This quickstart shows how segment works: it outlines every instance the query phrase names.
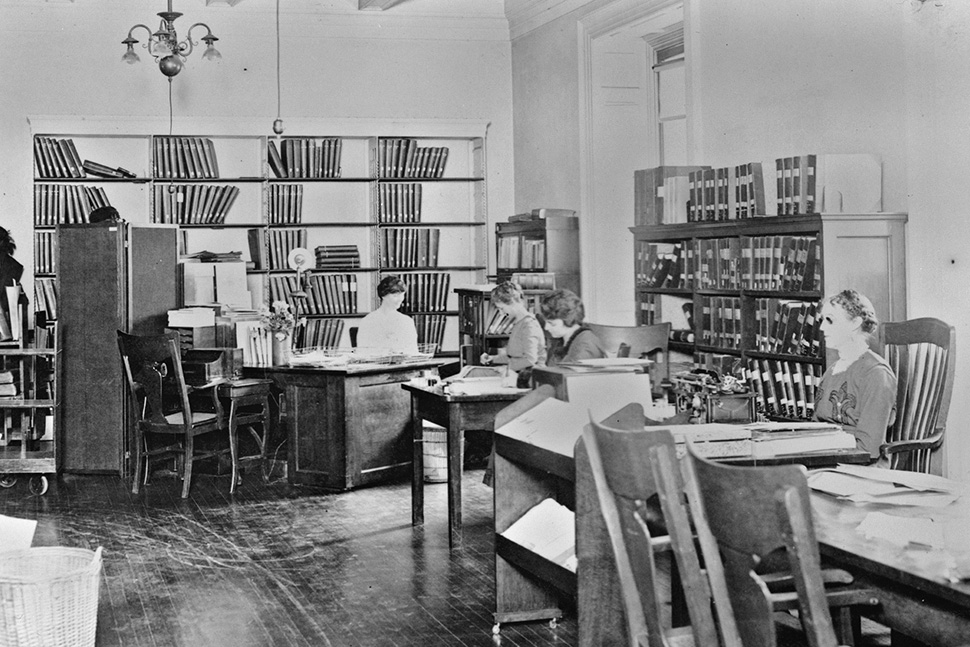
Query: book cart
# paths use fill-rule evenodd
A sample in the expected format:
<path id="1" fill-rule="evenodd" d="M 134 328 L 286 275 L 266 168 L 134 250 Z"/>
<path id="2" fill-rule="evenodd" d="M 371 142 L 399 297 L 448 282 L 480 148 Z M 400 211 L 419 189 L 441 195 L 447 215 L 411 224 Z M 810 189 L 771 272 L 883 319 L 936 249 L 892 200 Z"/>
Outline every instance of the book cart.
<path id="1" fill-rule="evenodd" d="M 0 343 L 0 370 L 15 394 L 0 397 L 0 414 L 2 421 L 0 428 L 0 487 L 10 488 L 15 486 L 20 476 L 29 476 L 28 486 L 30 493 L 44 495 L 49 488 L 48 475 L 55 475 L 59 466 L 57 451 L 59 423 L 58 391 L 56 381 L 60 360 L 57 346 L 55 325 L 52 348 L 42 344 L 26 345 L 19 341 Z M 50 434 L 47 433 L 51 417 Z"/>

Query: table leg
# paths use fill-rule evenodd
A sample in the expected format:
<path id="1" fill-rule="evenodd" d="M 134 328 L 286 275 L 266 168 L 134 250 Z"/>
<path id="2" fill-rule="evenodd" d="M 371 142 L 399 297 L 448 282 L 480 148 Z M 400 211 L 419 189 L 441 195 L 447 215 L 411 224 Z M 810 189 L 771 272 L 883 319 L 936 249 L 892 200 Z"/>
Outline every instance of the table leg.
<path id="1" fill-rule="evenodd" d="M 413 439 L 412 477 L 412 525 L 420 525 L 424 523 L 424 483 L 423 479 L 424 465 L 423 432 L 423 423 L 418 413 L 418 403 L 414 394 L 411 398 L 411 420 Z"/>
<path id="2" fill-rule="evenodd" d="M 449 404 L 449 411 L 447 431 L 447 455 L 448 465 L 447 470 L 448 504 L 449 548 L 454 548 L 460 546 L 462 542 L 461 532 L 462 524 L 462 499 L 461 495 L 463 430 L 461 429 L 459 404 Z"/>

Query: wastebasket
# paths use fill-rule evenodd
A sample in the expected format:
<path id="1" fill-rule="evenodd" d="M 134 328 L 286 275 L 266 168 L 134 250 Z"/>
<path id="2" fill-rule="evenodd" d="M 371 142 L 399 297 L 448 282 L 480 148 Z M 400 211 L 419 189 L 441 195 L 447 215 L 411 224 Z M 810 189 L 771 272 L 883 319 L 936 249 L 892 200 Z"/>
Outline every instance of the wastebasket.
<path id="1" fill-rule="evenodd" d="M 74 647 L 95 645 L 99 590 L 103 552 L 100 547 L 95 551 L 79 548 L 55 547 L 35 547 L 26 549 L 0 552 L 0 647 Z"/>
<path id="2" fill-rule="evenodd" d="M 423 426 L 424 456 L 424 482 L 429 483 L 439 483 L 447 481 L 447 431 L 444 427 L 424 420 Z M 461 447 L 461 460 L 464 461 L 464 447 Z"/>

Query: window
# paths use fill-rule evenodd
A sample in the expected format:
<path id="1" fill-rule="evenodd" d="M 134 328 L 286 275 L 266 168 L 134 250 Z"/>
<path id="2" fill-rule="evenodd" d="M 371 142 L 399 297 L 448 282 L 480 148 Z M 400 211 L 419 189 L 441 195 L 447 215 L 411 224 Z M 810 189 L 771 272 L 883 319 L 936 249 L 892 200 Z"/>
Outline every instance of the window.
<path id="1" fill-rule="evenodd" d="M 685 165 L 687 161 L 687 153 L 685 53 L 683 27 L 682 21 L 662 34 L 648 40 L 654 59 L 652 67 L 656 101 L 656 130 L 659 146 L 658 157 L 660 165 Z"/>

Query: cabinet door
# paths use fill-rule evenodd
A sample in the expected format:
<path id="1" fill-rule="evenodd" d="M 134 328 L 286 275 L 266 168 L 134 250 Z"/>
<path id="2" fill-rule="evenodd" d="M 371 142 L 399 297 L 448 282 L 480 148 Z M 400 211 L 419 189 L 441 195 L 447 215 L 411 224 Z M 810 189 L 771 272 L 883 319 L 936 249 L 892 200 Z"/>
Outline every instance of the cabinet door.
<path id="1" fill-rule="evenodd" d="M 123 407 L 124 383 L 115 331 L 124 327 L 125 293 L 123 267 L 123 229 L 116 226 L 65 226 L 58 229 L 59 260 L 58 265 L 59 323 L 63 337 L 62 388 L 63 470 L 70 472 L 104 472 L 121 473 L 124 429 Z"/>

